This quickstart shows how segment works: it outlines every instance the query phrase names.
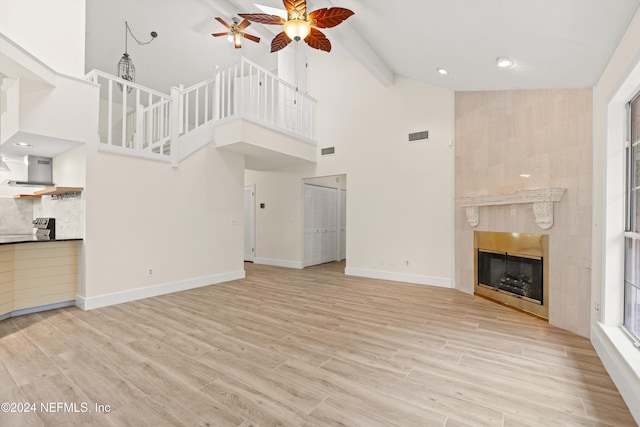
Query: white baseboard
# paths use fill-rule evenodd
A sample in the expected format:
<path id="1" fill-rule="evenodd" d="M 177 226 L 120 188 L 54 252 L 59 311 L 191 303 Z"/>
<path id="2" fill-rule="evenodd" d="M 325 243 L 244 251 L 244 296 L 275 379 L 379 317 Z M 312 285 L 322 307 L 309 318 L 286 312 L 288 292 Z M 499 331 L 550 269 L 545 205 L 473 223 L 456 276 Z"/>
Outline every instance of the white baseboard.
<path id="1" fill-rule="evenodd" d="M 366 269 L 347 267 L 344 274 L 348 275 L 369 278 L 386 280 L 402 282 L 415 284 L 426 285 L 448 288 L 453 287 L 451 279 L 437 277 L 433 277 L 413 274 L 392 272 L 377 270 Z"/>
<path id="2" fill-rule="evenodd" d="M 606 370 L 618 389 L 636 422 L 640 425 L 640 350 L 633 345 L 631 341 L 619 327 L 608 326 L 598 323 L 591 326 L 591 341 Z"/>
<path id="3" fill-rule="evenodd" d="M 201 277 L 147 287 L 134 289 L 91 297 L 76 296 L 76 306 L 84 310 L 88 310 L 137 300 L 176 292 L 245 278 L 245 271 L 238 271 L 214 275 Z"/>
<path id="4" fill-rule="evenodd" d="M 295 261 L 283 260 L 264 258 L 255 258 L 254 261 L 255 264 L 259 264 L 266 265 L 282 267 L 298 269 L 304 268 L 302 262 Z"/>

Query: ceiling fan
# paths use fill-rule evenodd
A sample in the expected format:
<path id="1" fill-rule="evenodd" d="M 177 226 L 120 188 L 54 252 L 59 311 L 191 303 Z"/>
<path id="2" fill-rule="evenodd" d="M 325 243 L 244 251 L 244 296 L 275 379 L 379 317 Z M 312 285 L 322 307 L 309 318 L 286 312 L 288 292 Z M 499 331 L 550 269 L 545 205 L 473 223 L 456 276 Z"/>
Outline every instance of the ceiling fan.
<path id="1" fill-rule="evenodd" d="M 248 19 L 244 19 L 241 23 L 237 17 L 232 18 L 233 22 L 231 25 L 227 24 L 222 18 L 216 17 L 215 19 L 230 30 L 228 32 L 214 33 L 212 35 L 213 37 L 228 36 L 230 37 L 233 43 L 235 48 L 241 48 L 242 46 L 241 41 L 243 37 L 252 41 L 259 43 L 260 39 L 259 37 L 244 33 L 243 30 L 251 24 Z"/>
<path id="2" fill-rule="evenodd" d="M 332 49 L 329 39 L 317 28 L 328 28 L 336 26 L 354 14 L 351 10 L 339 7 L 324 8 L 313 11 L 307 14 L 306 0 L 283 0 L 287 13 L 287 20 L 279 16 L 259 13 L 255 14 L 239 14 L 243 19 L 270 25 L 284 25 L 284 31 L 275 36 L 271 44 L 271 52 L 275 52 L 284 48 L 293 40 L 298 41 L 302 38 L 310 47 L 328 52 Z"/>

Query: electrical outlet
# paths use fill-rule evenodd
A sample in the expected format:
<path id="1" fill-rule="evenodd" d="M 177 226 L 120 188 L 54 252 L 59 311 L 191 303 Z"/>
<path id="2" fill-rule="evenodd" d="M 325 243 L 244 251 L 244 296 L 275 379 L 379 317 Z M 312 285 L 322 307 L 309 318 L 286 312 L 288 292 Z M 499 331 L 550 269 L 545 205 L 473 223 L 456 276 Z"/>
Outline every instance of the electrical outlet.
<path id="1" fill-rule="evenodd" d="M 153 275 L 153 269 L 151 268 L 148 269 L 148 274 L 149 276 Z"/>
<path id="2" fill-rule="evenodd" d="M 409 266 L 409 260 L 405 260 L 405 265 L 408 266 Z"/>
<path id="3" fill-rule="evenodd" d="M 599 312 L 600 310 L 600 304 L 599 300 L 596 300 L 594 303 L 594 308 L 596 312 Z"/>

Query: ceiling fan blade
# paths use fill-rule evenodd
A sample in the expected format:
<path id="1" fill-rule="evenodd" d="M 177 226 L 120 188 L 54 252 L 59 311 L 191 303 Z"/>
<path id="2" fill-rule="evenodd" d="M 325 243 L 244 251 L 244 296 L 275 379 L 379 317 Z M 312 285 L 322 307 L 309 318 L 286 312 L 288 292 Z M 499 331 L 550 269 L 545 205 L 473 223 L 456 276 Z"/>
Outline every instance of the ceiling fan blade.
<path id="1" fill-rule="evenodd" d="M 282 49 L 286 47 L 291 41 L 291 40 L 284 32 L 280 32 L 272 41 L 271 46 L 271 53 L 273 53 Z"/>
<path id="2" fill-rule="evenodd" d="M 238 25 L 238 29 L 241 30 L 243 30 L 248 27 L 252 23 L 249 20 L 245 19 Z"/>
<path id="3" fill-rule="evenodd" d="M 283 0 L 283 3 L 287 12 L 289 19 L 306 19 L 306 13 L 307 9 L 306 4 L 306 0 Z"/>
<path id="4" fill-rule="evenodd" d="M 331 50 L 331 44 L 329 40 L 321 31 L 316 28 L 312 27 L 310 32 L 308 36 L 303 40 L 311 47 L 320 50 L 328 52 L 332 51 Z"/>
<path id="5" fill-rule="evenodd" d="M 230 34 L 227 32 L 222 32 L 220 33 L 212 33 L 211 35 L 214 37 L 228 36 Z"/>
<path id="6" fill-rule="evenodd" d="M 312 25 L 319 28 L 329 28 L 334 27 L 342 22 L 354 14 L 354 12 L 348 9 L 337 7 L 330 8 L 326 8 L 315 10 L 309 14 L 308 18 Z"/>
<path id="7" fill-rule="evenodd" d="M 259 37 L 248 34 L 244 33 L 246 34 L 243 34 L 243 37 L 248 39 L 257 43 L 259 43 L 260 39 Z"/>
<path id="8" fill-rule="evenodd" d="M 256 13 L 254 14 L 239 14 L 241 17 L 250 21 L 256 22 L 264 24 L 275 25 L 283 25 L 286 21 L 282 17 L 266 14 Z"/>
<path id="9" fill-rule="evenodd" d="M 216 20 L 226 27 L 226 28 L 230 28 L 230 27 L 223 19 L 219 17 L 215 17 L 215 21 Z"/>

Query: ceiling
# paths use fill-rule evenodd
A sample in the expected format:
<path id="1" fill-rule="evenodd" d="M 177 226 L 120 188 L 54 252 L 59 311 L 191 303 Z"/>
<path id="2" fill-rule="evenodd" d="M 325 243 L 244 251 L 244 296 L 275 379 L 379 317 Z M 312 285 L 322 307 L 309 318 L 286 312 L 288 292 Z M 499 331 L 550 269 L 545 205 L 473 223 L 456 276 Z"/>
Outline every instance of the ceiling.
<path id="1" fill-rule="evenodd" d="M 640 0 L 309 0 L 308 11 L 323 7 L 340 6 L 353 10 L 356 14 L 337 27 L 323 30 L 334 46 L 331 53 L 312 50 L 302 43 L 298 48 L 310 55 L 342 55 L 359 60 L 382 84 L 389 85 L 397 75 L 457 91 L 587 87 L 595 85 L 637 8 Z M 136 82 L 164 92 L 179 84 L 189 86 L 209 77 L 217 65 L 225 65 L 241 55 L 270 69 L 276 69 L 277 55 L 269 53 L 271 39 L 282 27 L 253 24 L 245 31 L 263 38 L 259 44 L 245 41 L 242 49 L 235 49 L 223 38 L 213 38 L 209 34 L 225 30 L 213 17 L 219 16 L 229 22 L 234 14 L 260 12 L 254 3 L 283 9 L 282 0 L 87 0 L 87 24 L 86 57 L 87 71 L 94 68 L 115 74 L 118 62 L 124 50 L 125 20 L 140 41 L 148 41 L 150 32 L 155 30 L 159 35 L 151 44 L 139 46 L 129 37 L 129 53 L 136 67 Z M 507 56 L 514 61 L 513 67 L 504 69 L 496 67 L 497 56 Z M 443 76 L 437 72 L 438 67 L 446 68 L 450 74 Z"/>

